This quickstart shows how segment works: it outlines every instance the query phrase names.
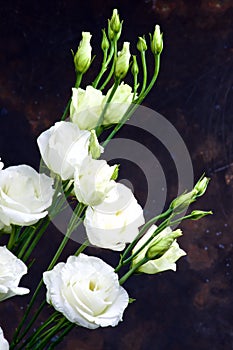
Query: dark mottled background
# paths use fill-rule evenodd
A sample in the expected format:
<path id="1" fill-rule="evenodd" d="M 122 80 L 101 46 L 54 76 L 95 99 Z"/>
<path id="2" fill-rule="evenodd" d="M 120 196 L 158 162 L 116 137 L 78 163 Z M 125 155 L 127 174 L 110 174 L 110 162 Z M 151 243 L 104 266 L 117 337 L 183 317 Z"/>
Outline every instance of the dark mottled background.
<path id="1" fill-rule="evenodd" d="M 94 332 L 77 327 L 57 349 L 66 350 L 106 350 L 123 349 L 146 350 L 150 349 L 163 350 L 208 350 L 223 350 L 233 349 L 233 315 L 232 258 L 233 234 L 232 230 L 233 158 L 233 86 L 232 41 L 233 4 L 231 0 L 167 0 L 147 1 L 143 0 L 127 1 L 100 0 L 84 1 L 48 1 L 10 0 L 0 4 L 0 154 L 6 166 L 25 163 L 38 167 L 39 155 L 35 141 L 40 132 L 58 120 L 70 95 L 70 89 L 74 81 L 73 63 L 70 49 L 77 49 L 81 31 L 91 31 L 94 35 L 93 41 L 94 51 L 98 53 L 98 44 L 101 37 L 100 33 L 111 13 L 113 8 L 117 7 L 124 22 L 123 39 L 136 42 L 136 36 L 153 31 L 154 23 L 159 23 L 164 33 L 165 42 L 161 70 L 157 85 L 145 101 L 145 105 L 159 112 L 172 122 L 185 141 L 191 155 L 196 179 L 205 171 L 212 179 L 207 194 L 198 202 L 198 207 L 214 210 L 214 216 L 198 221 L 182 224 L 184 235 L 180 240 L 181 245 L 189 254 L 178 262 L 178 273 L 169 271 L 160 275 L 135 277 L 126 284 L 126 288 L 137 301 L 126 310 L 123 323 L 116 328 L 99 329 Z M 31 273 L 35 278 L 25 276 L 21 285 L 33 285 L 40 279 L 39 272 L 47 267 L 51 252 L 55 250 L 63 236 L 51 226 L 35 254 L 38 260 L 37 266 L 33 266 Z M 24 312 L 27 297 L 16 297 L 0 304 L 0 324 L 4 328 L 6 336 L 10 339 L 14 328 Z M 103 256 L 107 262 L 116 262 L 116 255 L 89 248 L 89 253 Z M 63 259 L 73 252 L 75 243 L 70 242 Z M 168 166 L 164 171 L 168 179 L 173 177 Z"/>

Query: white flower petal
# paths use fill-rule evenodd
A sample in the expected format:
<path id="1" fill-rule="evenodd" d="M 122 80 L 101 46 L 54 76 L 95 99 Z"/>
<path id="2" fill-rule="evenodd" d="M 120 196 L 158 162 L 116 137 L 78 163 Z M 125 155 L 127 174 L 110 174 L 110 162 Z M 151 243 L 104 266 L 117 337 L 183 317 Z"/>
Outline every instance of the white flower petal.
<path id="1" fill-rule="evenodd" d="M 23 295 L 29 293 L 29 289 L 20 287 L 18 287 L 19 282 L 23 275 L 27 274 L 27 266 L 4 246 L 0 248 L 0 301 L 7 299 L 15 295 Z"/>
<path id="2" fill-rule="evenodd" d="M 89 130 L 93 129 L 97 126 L 99 118 L 101 114 L 102 110 L 102 102 L 104 97 L 101 91 L 92 87 L 87 85 L 86 90 L 79 88 L 72 88 L 72 100 L 70 110 L 70 117 L 72 122 L 77 125 L 82 130 Z"/>
<path id="3" fill-rule="evenodd" d="M 46 209 L 49 208 L 52 203 L 52 198 L 54 193 L 53 184 L 53 180 L 46 175 L 37 173 L 34 169 L 26 165 L 21 165 L 17 166 L 13 166 L 5 169 L 0 172 L 0 226 L 4 226 L 4 230 L 12 224 L 19 225 L 21 226 L 34 224 L 39 220 L 47 215 Z"/>
<path id="4" fill-rule="evenodd" d="M 0 349 L 3 350 L 9 350 L 9 345 L 8 341 L 4 338 L 4 336 L 1 326 L 0 329 Z"/>
<path id="5" fill-rule="evenodd" d="M 123 313 L 128 304 L 129 298 L 127 292 L 119 284 L 118 277 L 113 268 L 105 263 L 101 259 L 94 257 L 90 257 L 81 253 L 78 257 L 74 256 L 69 257 L 66 264 L 62 263 L 57 264 L 51 271 L 44 272 L 43 277 L 44 282 L 47 288 L 47 301 L 53 305 L 55 309 L 59 311 L 70 321 L 79 325 L 90 329 L 94 329 L 100 326 L 104 327 L 109 326 L 116 326 L 122 319 Z"/>
<path id="6" fill-rule="evenodd" d="M 178 259 L 187 254 L 179 246 L 175 239 L 170 247 L 161 257 L 157 259 L 151 260 L 139 267 L 138 271 L 149 274 L 153 274 L 168 270 L 176 271 L 176 263 L 175 263 Z M 152 239 L 148 246 L 147 246 L 140 251 L 138 255 L 134 258 L 133 263 L 134 265 L 141 261 L 145 256 L 148 249 L 158 238 L 158 236 L 163 237 L 167 235 L 172 231 L 170 227 L 169 226 Z M 132 253 L 135 253 L 151 236 L 158 226 L 152 225 L 142 238 L 138 242 L 134 248 Z"/>
<path id="7" fill-rule="evenodd" d="M 88 207 L 86 211 L 84 223 L 89 241 L 94 245 L 101 247 L 119 251 L 124 249 L 126 243 L 132 242 L 139 232 L 139 227 L 144 224 L 145 220 L 144 219 L 142 207 L 137 202 L 130 189 L 118 182 L 106 199 L 100 205 L 93 207 Z"/>

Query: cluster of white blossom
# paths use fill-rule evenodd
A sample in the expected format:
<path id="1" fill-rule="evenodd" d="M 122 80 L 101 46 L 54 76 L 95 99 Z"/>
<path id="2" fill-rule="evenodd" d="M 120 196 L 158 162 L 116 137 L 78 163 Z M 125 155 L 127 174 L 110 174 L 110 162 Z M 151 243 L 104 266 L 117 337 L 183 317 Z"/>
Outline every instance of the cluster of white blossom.
<path id="1" fill-rule="evenodd" d="M 131 190 L 117 181 L 118 165 L 109 166 L 104 159 L 99 159 L 104 150 L 99 143 L 95 130 L 119 123 L 135 97 L 131 87 L 122 81 L 128 70 L 130 57 L 129 43 L 125 42 L 115 65 L 115 77 L 119 84 L 112 86 L 105 96 L 100 89 L 89 86 L 84 89 L 73 87 L 70 108 L 70 121 L 60 121 L 41 134 L 37 140 L 42 160 L 50 171 L 50 176 L 39 173 L 29 166 L 25 165 L 12 166 L 4 169 L 0 157 L 0 230 L 11 234 L 16 226 L 31 226 L 46 216 L 56 193 L 54 177 L 60 177 L 61 181 L 68 180 L 77 201 L 86 207 L 84 224 L 89 242 L 95 246 L 122 252 L 127 243 L 134 242 L 139 233 L 139 229 L 145 222 L 143 211 Z M 70 256 L 65 264 L 61 262 L 42 275 L 47 289 L 47 302 L 60 312 L 72 323 L 92 329 L 99 327 L 116 326 L 122 319 L 123 313 L 129 302 L 129 296 L 119 282 L 118 276 L 114 269 L 99 258 L 80 254 L 76 256 Z M 186 253 L 179 248 L 176 238 L 181 235 L 181 230 L 173 231 L 167 227 L 145 245 L 156 230 L 156 226 L 151 226 L 147 232 L 134 246 L 131 267 L 139 266 L 138 271 L 151 274 L 170 269 L 176 270 L 176 261 Z M 28 294 L 30 290 L 18 286 L 21 278 L 27 271 L 26 265 L 4 246 L 0 248 L 0 301 L 16 295 Z M 89 67 L 91 59 L 90 33 L 84 32 L 78 51 L 74 57 L 75 66 L 77 74 L 83 74 Z M 115 9 L 109 28 L 109 37 L 118 36 L 121 30 L 121 22 Z M 9 346 L 0 327 L 0 350 L 8 350 Z M 161 241 L 166 241 L 168 236 L 169 240 L 164 254 L 156 253 Z M 157 39 L 153 37 L 152 42 L 156 39 L 160 44 L 153 52 L 162 52 L 161 35 L 157 27 Z M 140 265 L 141 260 L 146 262 Z"/>

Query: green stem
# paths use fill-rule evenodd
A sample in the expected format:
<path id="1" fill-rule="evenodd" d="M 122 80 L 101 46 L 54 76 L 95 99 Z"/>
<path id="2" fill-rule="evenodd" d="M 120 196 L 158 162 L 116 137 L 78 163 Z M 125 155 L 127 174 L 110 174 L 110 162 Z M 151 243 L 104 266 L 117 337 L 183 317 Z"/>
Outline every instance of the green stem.
<path id="1" fill-rule="evenodd" d="M 121 121 L 117 124 L 113 130 L 101 146 L 106 147 L 109 142 L 121 128 L 125 123 L 138 107 L 138 105 L 140 105 L 146 96 L 152 88 L 155 83 L 157 79 L 158 74 L 160 65 L 160 55 L 156 55 L 155 58 L 155 63 L 154 74 L 152 79 L 149 85 L 142 95 L 141 93 L 140 96 L 135 100 L 133 100 L 133 107 L 132 104 L 126 112 Z"/>
<path id="2" fill-rule="evenodd" d="M 7 246 L 7 247 L 9 250 L 13 250 L 14 245 L 15 245 L 16 232 L 16 228 L 14 225 L 12 228 L 12 232 L 10 234 L 9 240 Z"/>
<path id="3" fill-rule="evenodd" d="M 115 39 L 113 39 L 113 43 L 114 57 L 111 69 L 106 79 L 102 85 L 101 84 L 100 90 L 103 90 L 108 83 L 112 77 L 115 69 L 115 63 L 117 55 L 117 40 Z"/>
<path id="4" fill-rule="evenodd" d="M 135 252 L 129 257 L 123 261 L 122 262 L 122 266 L 130 263 L 140 252 L 141 251 L 153 240 L 153 238 L 166 228 L 168 226 L 169 218 L 167 219 L 159 225 L 157 229 L 156 229 L 148 240 Z"/>
<path id="5" fill-rule="evenodd" d="M 76 79 L 75 88 L 79 88 L 80 87 L 83 75 L 82 73 L 77 73 Z"/>
<path id="6" fill-rule="evenodd" d="M 61 121 L 64 121 L 67 117 L 69 113 L 71 102 L 72 98 L 71 100 L 71 96 L 66 106 L 61 118 Z"/>
<path id="7" fill-rule="evenodd" d="M 63 339 L 75 326 L 75 324 L 70 323 L 60 335 L 56 341 L 48 347 L 48 350 L 50 350 L 54 349 L 56 345 L 58 345 Z"/>
<path id="8" fill-rule="evenodd" d="M 51 270 L 53 268 L 61 254 L 67 243 L 73 231 L 73 228 L 76 223 L 78 217 L 79 224 L 83 221 L 79 218 L 86 207 L 86 206 L 81 203 L 79 203 L 76 207 L 74 211 L 71 219 L 68 226 L 66 234 L 63 239 L 56 253 L 48 267 L 47 270 Z M 19 325 L 19 326 L 16 331 L 13 340 L 13 344 L 16 344 L 20 342 L 25 334 L 26 334 L 24 330 L 23 334 L 18 340 L 18 336 L 30 312 L 32 307 L 43 284 L 43 280 L 41 279 L 34 293 L 26 311 L 22 320 Z M 39 314 L 40 313 L 37 313 L 37 317 L 33 317 L 33 322 L 30 322 L 30 328 L 36 319 Z M 27 328 L 27 332 L 29 330 L 28 326 Z"/>
<path id="9" fill-rule="evenodd" d="M 140 94 L 141 96 L 145 90 L 147 82 L 147 69 L 146 60 L 145 51 L 141 51 L 141 57 L 143 72 L 143 83 L 142 88 Z"/>
<path id="10" fill-rule="evenodd" d="M 65 236 L 64 236 L 63 240 L 60 245 L 56 253 L 49 266 L 47 270 L 51 270 L 53 268 L 61 254 L 65 247 L 73 231 L 74 226 L 77 227 L 77 223 L 76 222 L 78 216 L 78 223 L 80 224 L 82 221 L 80 217 L 86 207 L 84 204 L 80 203 L 79 203 L 76 207 L 73 214 Z"/>
<path id="11" fill-rule="evenodd" d="M 37 337 L 30 341 L 27 347 L 29 349 L 27 350 L 35 349 L 33 350 L 38 350 L 45 349 L 45 347 L 52 338 L 64 327 L 65 327 L 65 324 L 63 323 L 67 323 L 67 320 L 63 317 L 59 322 L 50 328 L 48 329 L 43 333 L 41 335 L 39 338 Z"/>
<path id="12" fill-rule="evenodd" d="M 89 240 L 86 240 L 78 249 L 75 253 L 74 255 L 77 256 L 85 250 L 87 246 L 88 248 L 89 244 Z"/>
<path id="13" fill-rule="evenodd" d="M 120 259 L 120 261 L 118 265 L 115 270 L 115 272 L 118 272 L 122 266 L 122 263 L 125 257 L 130 253 L 137 243 L 138 241 L 142 236 L 151 226 L 153 224 L 157 221 L 163 219 L 170 217 L 170 216 L 172 213 L 172 209 L 169 208 L 168 210 L 163 213 L 152 218 L 143 226 L 136 237 L 127 247 L 123 253 Z"/>
<path id="14" fill-rule="evenodd" d="M 136 272 L 139 267 L 147 262 L 148 262 L 148 258 L 144 257 L 144 259 L 143 259 L 135 265 L 124 275 L 120 278 L 119 283 L 121 285 L 123 285 L 130 276 Z"/>
<path id="15" fill-rule="evenodd" d="M 154 58 L 155 63 L 154 72 L 152 79 L 150 83 L 146 89 L 143 93 L 140 93 L 139 97 L 135 100 L 133 102 L 139 105 L 140 105 L 142 101 L 143 101 L 154 85 L 157 79 L 159 71 L 160 65 L 160 54 L 156 54 Z"/>
<path id="16" fill-rule="evenodd" d="M 56 312 L 51 315 L 50 316 L 39 328 L 37 328 L 36 332 L 32 334 L 29 338 L 27 338 L 24 342 L 18 349 L 19 350 L 23 349 L 28 343 L 33 343 L 43 331 L 46 328 L 52 323 L 55 322 L 55 321 L 57 317 L 61 317 L 61 314 L 57 312 Z"/>
<path id="17" fill-rule="evenodd" d="M 107 51 L 104 51 L 104 53 L 102 65 L 101 69 L 99 73 L 96 78 L 92 84 L 93 87 L 96 88 L 97 88 L 98 85 L 101 78 L 107 69 L 108 65 L 107 56 Z M 115 50 L 112 50 L 112 56 L 114 51 Z"/>
<path id="18" fill-rule="evenodd" d="M 24 244 L 20 250 L 19 255 L 18 253 L 18 258 L 22 259 L 25 263 L 29 257 L 37 244 L 48 226 L 50 222 L 50 220 L 47 216 L 46 219 L 36 236 L 32 242 L 31 241 L 36 231 L 36 229 L 31 233 L 33 234 L 29 235 L 27 239 L 24 243 Z M 30 246 L 28 245 L 30 244 Z M 26 253 L 24 252 L 26 251 Z M 29 249 L 28 247 L 29 246 Z M 25 256 L 24 254 L 25 253 Z"/>

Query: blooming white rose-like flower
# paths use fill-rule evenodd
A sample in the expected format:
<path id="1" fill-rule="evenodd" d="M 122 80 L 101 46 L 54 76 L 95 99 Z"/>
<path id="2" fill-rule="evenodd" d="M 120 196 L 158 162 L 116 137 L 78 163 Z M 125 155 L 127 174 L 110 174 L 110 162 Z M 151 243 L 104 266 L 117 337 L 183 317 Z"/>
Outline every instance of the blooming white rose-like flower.
<path id="1" fill-rule="evenodd" d="M 108 107 L 104 116 L 103 124 L 106 125 L 117 123 L 119 123 L 125 113 L 129 107 L 132 102 L 133 98 L 132 88 L 127 84 L 125 84 L 122 82 L 118 87 L 111 101 L 108 105 Z M 103 100 L 102 105 L 106 104 L 112 89 L 113 88 L 111 88 Z"/>
<path id="2" fill-rule="evenodd" d="M 18 287 L 20 280 L 27 272 L 27 266 L 4 246 L 0 248 L 0 301 L 7 299 L 16 295 L 23 295 L 29 293 L 29 289 L 26 288 Z"/>
<path id="3" fill-rule="evenodd" d="M 117 165 L 113 166 L 109 166 L 105 160 L 95 160 L 90 157 L 86 157 L 79 168 L 76 169 L 74 176 L 74 191 L 77 198 L 79 202 L 83 203 L 90 206 L 94 206 L 100 204 L 106 197 L 111 189 L 116 185 L 115 181 L 111 180 L 113 174 L 117 167 Z"/>
<path id="4" fill-rule="evenodd" d="M 53 179 L 52 179 L 44 174 L 40 174 L 31 167 L 26 165 L 20 165 L 16 166 L 11 166 L 0 171 L 0 222 L 6 226 L 10 226 L 12 224 L 23 226 L 32 225 L 48 214 L 47 208 L 49 208 L 52 203 L 52 198 L 54 193 L 53 184 Z"/>
<path id="5" fill-rule="evenodd" d="M 92 87 L 93 86 L 87 86 L 85 90 L 78 88 L 72 88 L 72 99 L 70 107 L 70 117 L 72 122 L 77 125 L 82 130 L 89 130 L 93 129 L 97 126 L 102 110 L 102 102 L 104 98 L 101 91 Z"/>
<path id="6" fill-rule="evenodd" d="M 160 257 L 154 260 L 150 260 L 138 268 L 138 271 L 149 274 L 155 274 L 163 271 L 170 270 L 176 271 L 176 263 L 175 263 L 178 259 L 186 254 L 184 250 L 180 249 L 179 245 L 175 239 L 169 249 Z M 173 231 L 168 227 L 162 231 L 152 239 L 148 246 L 142 249 L 139 253 L 133 260 L 133 265 L 135 265 L 139 262 L 144 258 L 149 247 L 153 246 L 155 242 L 168 235 Z M 138 242 L 134 248 L 132 253 L 135 253 L 151 236 L 158 226 L 152 225 L 142 238 Z"/>
<path id="7" fill-rule="evenodd" d="M 74 175 L 75 166 L 76 167 L 80 166 L 85 157 L 88 156 L 90 139 L 91 135 L 90 131 L 86 130 L 80 130 L 77 125 L 70 122 L 61 121 L 56 123 L 49 129 L 44 132 L 38 137 L 37 141 L 40 151 L 43 160 L 49 169 L 55 173 L 60 175 L 63 180 L 72 179 Z"/>
<path id="8" fill-rule="evenodd" d="M 108 196 L 100 205 L 92 207 L 89 206 L 86 211 L 84 223 L 88 238 L 91 244 L 102 248 L 106 248 L 118 251 L 123 250 L 126 244 L 132 242 L 139 232 L 139 227 L 144 224 L 145 220 L 143 215 L 143 211 L 130 189 L 123 185 L 124 184 L 117 183 L 115 187 L 109 192 Z"/>
<path id="9" fill-rule="evenodd" d="M 122 319 L 123 313 L 129 302 L 129 298 L 127 293 L 124 288 L 119 285 L 118 276 L 114 271 L 114 269 L 99 258 L 88 256 L 84 254 L 77 256 L 70 256 L 66 263 L 59 263 L 50 271 L 44 272 L 43 277 L 44 282 L 47 288 L 47 293 L 46 298 L 48 303 L 52 304 L 55 309 L 60 312 L 71 322 L 90 329 L 95 329 L 99 327 L 116 326 Z"/>
<path id="10" fill-rule="evenodd" d="M 9 350 L 9 344 L 8 342 L 4 337 L 3 331 L 1 327 L 0 328 L 0 349 L 3 350 Z"/>

